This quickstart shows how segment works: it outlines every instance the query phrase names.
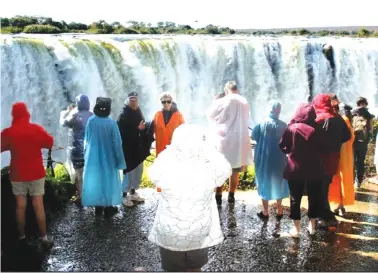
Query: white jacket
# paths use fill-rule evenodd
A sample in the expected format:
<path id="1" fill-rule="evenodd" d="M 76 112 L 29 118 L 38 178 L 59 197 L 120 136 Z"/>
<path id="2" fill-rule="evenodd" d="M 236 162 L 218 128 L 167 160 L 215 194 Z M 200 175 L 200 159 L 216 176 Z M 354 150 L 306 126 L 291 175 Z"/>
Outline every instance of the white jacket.
<path id="1" fill-rule="evenodd" d="M 172 142 L 155 160 L 148 170 L 149 176 L 153 183 L 162 190 L 153 226 L 149 236 L 149 240 L 164 248 L 174 251 L 187 251 L 204 248 L 216 245 L 222 242 L 224 238 L 221 230 L 218 211 L 214 195 L 214 188 L 222 185 L 231 174 L 231 167 L 223 155 L 216 150 L 214 146 L 203 140 L 200 130 L 194 125 L 185 124 L 178 127 L 174 132 Z"/>
<path id="2" fill-rule="evenodd" d="M 230 94 L 222 98 L 215 100 L 209 109 L 207 114 L 214 132 L 218 136 L 213 139 L 218 145 L 218 149 L 222 152 L 233 168 L 238 168 L 244 166 L 252 165 L 253 163 L 252 149 L 250 143 L 250 138 L 248 126 L 249 124 L 249 108 L 247 100 L 239 94 Z"/>

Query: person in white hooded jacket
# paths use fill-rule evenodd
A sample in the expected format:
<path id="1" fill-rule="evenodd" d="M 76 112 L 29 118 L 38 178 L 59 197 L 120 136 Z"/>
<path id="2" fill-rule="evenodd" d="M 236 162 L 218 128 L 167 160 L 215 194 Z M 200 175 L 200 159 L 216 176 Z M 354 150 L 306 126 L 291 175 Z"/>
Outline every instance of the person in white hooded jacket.
<path id="1" fill-rule="evenodd" d="M 208 262 L 208 248 L 221 243 L 224 238 L 221 228 L 217 206 L 213 193 L 215 187 L 220 187 L 232 172 L 231 166 L 222 154 L 217 151 L 216 147 L 206 140 L 202 131 L 195 125 L 185 124 L 178 127 L 173 134 L 172 143 L 161 153 L 148 170 L 149 176 L 155 186 L 161 188 L 161 194 L 153 226 L 148 239 L 159 246 L 162 262 L 162 268 L 166 271 L 199 271 Z"/>

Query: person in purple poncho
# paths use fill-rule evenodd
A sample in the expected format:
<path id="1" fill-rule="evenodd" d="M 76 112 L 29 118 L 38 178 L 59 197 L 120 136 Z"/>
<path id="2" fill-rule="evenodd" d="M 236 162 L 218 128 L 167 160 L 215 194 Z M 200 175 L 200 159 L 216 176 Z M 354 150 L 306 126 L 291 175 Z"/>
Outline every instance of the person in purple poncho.
<path id="1" fill-rule="evenodd" d="M 284 178 L 288 180 L 290 195 L 290 217 L 294 222 L 294 228 L 290 231 L 290 235 L 294 237 L 299 237 L 300 231 L 300 223 L 301 217 L 300 206 L 302 197 L 304 194 L 305 187 L 307 187 L 308 199 L 308 215 L 310 222 L 308 226 L 308 230 L 310 234 L 315 234 L 316 219 L 321 213 L 321 189 L 323 173 L 322 161 L 320 153 L 320 148 L 321 144 L 318 131 L 315 127 L 316 114 L 314 108 L 309 104 L 301 104 L 289 124 L 283 135 L 279 145 L 282 151 L 288 155 L 288 163 L 284 171 Z"/>

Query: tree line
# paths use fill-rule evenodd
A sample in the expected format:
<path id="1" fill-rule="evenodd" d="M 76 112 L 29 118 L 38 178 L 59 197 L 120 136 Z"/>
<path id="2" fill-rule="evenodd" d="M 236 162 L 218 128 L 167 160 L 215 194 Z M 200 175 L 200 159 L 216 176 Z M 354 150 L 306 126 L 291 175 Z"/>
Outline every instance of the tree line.
<path id="1" fill-rule="evenodd" d="M 64 21 L 56 21 L 49 17 L 16 16 L 11 18 L 1 18 L 0 30 L 2 34 L 11 33 L 9 34 L 23 33 L 46 34 L 73 33 L 104 34 L 236 34 L 235 30 L 228 27 L 220 27 L 210 24 L 205 27 L 196 29 L 188 25 L 180 25 L 173 22 L 159 22 L 155 25 L 149 23 L 134 21 L 132 20 L 127 22 L 127 26 L 122 25 L 119 21 L 109 23 L 103 20 L 99 20 L 88 25 L 83 23 L 75 22 L 67 23 Z M 365 29 L 361 29 L 358 31 L 334 31 L 322 30 L 313 32 L 305 29 L 298 29 L 298 30 L 266 31 L 267 30 L 247 31 L 237 31 L 238 34 L 267 35 L 319 36 L 341 36 L 364 37 L 378 37 L 378 30 L 372 31 Z"/>
<path id="2" fill-rule="evenodd" d="M 133 21 L 128 21 L 126 27 L 119 22 L 115 22 L 109 23 L 103 20 L 91 23 L 89 25 L 77 22 L 66 23 L 65 21 L 56 21 L 49 17 L 16 16 L 11 18 L 1 18 L 1 33 L 8 33 L 12 34 L 21 33 L 51 34 L 66 33 L 77 33 L 100 34 L 234 34 L 235 30 L 225 27 L 219 27 L 210 24 L 203 28 L 194 29 L 189 25 L 179 25 L 173 22 L 159 22 L 155 25 L 148 23 Z"/>
<path id="3" fill-rule="evenodd" d="M 292 30 L 270 31 L 259 30 L 255 31 L 238 31 L 238 33 L 249 33 L 255 35 L 281 35 L 304 36 L 341 36 L 364 37 L 378 37 L 378 30 L 372 31 L 367 30 L 367 29 L 362 28 L 358 31 L 348 31 L 344 30 L 336 31 L 323 30 L 317 31 L 312 31 L 305 29 Z"/>

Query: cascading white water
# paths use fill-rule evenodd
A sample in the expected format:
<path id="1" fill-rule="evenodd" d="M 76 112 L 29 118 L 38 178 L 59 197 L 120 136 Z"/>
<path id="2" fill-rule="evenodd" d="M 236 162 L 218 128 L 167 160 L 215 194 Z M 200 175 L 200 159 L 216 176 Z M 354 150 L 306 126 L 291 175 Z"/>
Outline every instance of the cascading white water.
<path id="1" fill-rule="evenodd" d="M 371 106 L 375 107 L 378 90 L 378 39 L 326 38 L 280 37 L 276 38 L 239 36 L 227 37 L 197 36 L 188 36 L 68 35 L 57 36 L 43 35 L 1 35 L 1 129 L 9 126 L 11 122 L 11 105 L 17 101 L 25 101 L 30 109 L 33 121 L 41 124 L 56 137 L 56 144 L 66 145 L 66 130 L 59 127 L 59 115 L 79 93 L 88 94 L 93 105 L 97 96 L 110 96 L 113 100 L 112 118 L 116 118 L 121 110 L 128 92 L 135 91 L 139 92 L 141 99 L 141 106 L 147 119 L 151 119 L 153 115 L 161 106 L 159 102 L 159 93 L 163 91 L 172 91 L 179 107 L 188 122 L 206 125 L 205 111 L 215 95 L 222 92 L 224 83 L 235 79 L 242 94 L 248 98 L 251 110 L 251 125 L 266 118 L 272 101 L 277 100 L 283 104 L 282 119 L 288 121 L 299 103 L 307 100 L 310 94 L 309 81 L 312 80 L 312 93 L 333 92 L 339 96 L 340 100 L 353 105 L 357 96 L 366 96 Z M 335 73 L 321 50 L 326 43 L 333 47 L 335 64 Z M 2 154 L 2 166 L 7 165 L 9 161 L 9 156 Z M 64 159 L 63 152 L 54 156 Z M 310 79 L 308 71 L 310 67 L 312 72 Z"/>

